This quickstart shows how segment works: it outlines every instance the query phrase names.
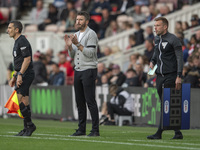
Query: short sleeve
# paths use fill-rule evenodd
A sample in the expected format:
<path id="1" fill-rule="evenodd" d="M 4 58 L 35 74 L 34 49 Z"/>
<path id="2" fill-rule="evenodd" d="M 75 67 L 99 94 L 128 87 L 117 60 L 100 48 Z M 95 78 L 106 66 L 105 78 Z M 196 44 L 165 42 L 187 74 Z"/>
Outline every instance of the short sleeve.
<path id="1" fill-rule="evenodd" d="M 23 39 L 20 43 L 19 47 L 20 45 L 19 49 L 21 50 L 21 53 L 23 57 L 27 57 L 31 56 L 30 43 L 29 45 L 28 41 Z"/>

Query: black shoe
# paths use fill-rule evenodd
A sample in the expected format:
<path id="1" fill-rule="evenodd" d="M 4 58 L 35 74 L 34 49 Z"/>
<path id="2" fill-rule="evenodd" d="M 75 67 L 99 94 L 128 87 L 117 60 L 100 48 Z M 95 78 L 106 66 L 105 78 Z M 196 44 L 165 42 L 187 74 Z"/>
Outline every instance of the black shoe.
<path id="1" fill-rule="evenodd" d="M 181 132 L 179 134 L 175 134 L 173 138 L 171 139 L 183 139 L 183 136 Z"/>
<path id="2" fill-rule="evenodd" d="M 77 131 L 70 136 L 85 136 L 86 134 L 87 133 L 77 130 L 75 130 Z"/>
<path id="3" fill-rule="evenodd" d="M 161 135 L 154 134 L 154 135 L 147 136 L 147 139 L 162 139 Z"/>
<path id="4" fill-rule="evenodd" d="M 92 132 L 88 135 L 87 136 L 91 137 L 95 137 L 100 136 L 99 132 Z"/>
<path id="5" fill-rule="evenodd" d="M 108 121 L 103 124 L 105 125 L 115 125 L 115 122 L 111 121 Z"/>
<path id="6" fill-rule="evenodd" d="M 107 120 L 108 122 L 108 117 L 104 116 L 102 117 L 101 118 L 99 122 L 99 125 L 101 125 L 105 123 Z"/>
<path id="7" fill-rule="evenodd" d="M 26 132 L 22 135 L 24 136 L 31 136 L 34 131 L 36 130 L 36 126 L 34 124 L 30 126 L 27 126 Z"/>
<path id="8" fill-rule="evenodd" d="M 16 136 L 23 136 L 23 135 L 26 131 L 26 129 L 21 130 L 18 134 L 14 135 Z"/>

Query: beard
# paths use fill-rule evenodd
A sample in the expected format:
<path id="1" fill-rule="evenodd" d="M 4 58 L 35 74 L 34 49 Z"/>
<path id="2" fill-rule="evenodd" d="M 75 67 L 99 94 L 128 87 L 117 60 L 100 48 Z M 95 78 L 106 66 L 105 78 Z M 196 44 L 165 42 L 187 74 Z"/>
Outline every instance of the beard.
<path id="1" fill-rule="evenodd" d="M 85 23 L 81 25 L 79 23 L 78 25 L 80 26 L 77 26 L 78 30 L 82 30 L 86 27 L 86 23 Z"/>

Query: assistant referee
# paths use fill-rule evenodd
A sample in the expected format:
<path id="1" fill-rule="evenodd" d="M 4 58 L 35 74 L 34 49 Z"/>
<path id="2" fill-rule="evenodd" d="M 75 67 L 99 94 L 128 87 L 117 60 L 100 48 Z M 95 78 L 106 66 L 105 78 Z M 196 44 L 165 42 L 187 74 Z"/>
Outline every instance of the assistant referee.
<path id="1" fill-rule="evenodd" d="M 9 36 L 15 40 L 13 51 L 14 63 L 14 69 L 15 71 L 13 76 L 9 83 L 10 87 L 16 86 L 15 88 L 17 92 L 17 94 L 20 110 L 24 118 L 24 129 L 19 132 L 16 136 L 31 136 L 34 131 L 36 130 L 36 126 L 32 123 L 31 116 L 31 112 L 29 104 L 29 88 L 33 80 L 35 75 L 33 70 L 32 59 L 32 49 L 30 44 L 28 40 L 22 35 L 21 34 L 23 27 L 20 21 L 11 21 L 8 26 L 7 32 Z"/>

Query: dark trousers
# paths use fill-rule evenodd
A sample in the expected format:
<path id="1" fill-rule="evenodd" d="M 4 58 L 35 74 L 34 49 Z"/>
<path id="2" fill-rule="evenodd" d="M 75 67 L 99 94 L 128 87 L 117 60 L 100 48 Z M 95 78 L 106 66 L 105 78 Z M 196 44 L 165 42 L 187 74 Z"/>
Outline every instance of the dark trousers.
<path id="1" fill-rule="evenodd" d="M 161 101 L 161 113 L 163 109 L 162 106 L 163 101 L 162 94 L 163 85 L 166 84 L 175 84 L 176 79 L 177 77 L 177 73 L 170 73 L 172 74 L 168 74 L 163 76 L 159 74 L 157 75 L 156 84 L 157 91 Z M 162 116 L 160 116 L 160 121 L 158 129 L 157 133 L 158 131 L 158 133 L 162 133 L 161 127 L 162 119 L 161 121 Z M 179 130 L 175 130 L 175 132 L 180 132 Z"/>
<path id="2" fill-rule="evenodd" d="M 81 71 L 75 71 L 74 79 L 74 83 L 76 102 L 78 110 L 79 122 L 79 130 L 83 132 L 87 131 L 86 130 L 86 123 L 87 115 L 86 102 L 91 114 L 92 122 L 92 131 L 96 131 L 99 132 L 99 113 L 97 105 L 95 98 L 95 82 L 97 75 L 97 69 L 87 69 L 89 70 Z"/>
<path id="3" fill-rule="evenodd" d="M 114 114 L 123 115 L 130 115 L 133 113 L 124 108 L 121 108 L 119 105 L 113 104 L 109 102 L 107 102 L 107 105 L 108 113 L 113 121 L 114 118 Z"/>

